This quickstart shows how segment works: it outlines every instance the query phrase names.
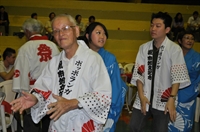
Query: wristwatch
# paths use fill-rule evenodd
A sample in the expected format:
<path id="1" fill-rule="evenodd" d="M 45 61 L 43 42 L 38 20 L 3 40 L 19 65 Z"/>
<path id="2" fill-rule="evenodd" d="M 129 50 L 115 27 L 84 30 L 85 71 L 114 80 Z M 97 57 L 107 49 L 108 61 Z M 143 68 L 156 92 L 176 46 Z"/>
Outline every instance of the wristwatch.
<path id="1" fill-rule="evenodd" d="M 169 98 L 171 97 L 172 98 L 175 100 L 176 100 L 176 95 L 170 95 Z"/>

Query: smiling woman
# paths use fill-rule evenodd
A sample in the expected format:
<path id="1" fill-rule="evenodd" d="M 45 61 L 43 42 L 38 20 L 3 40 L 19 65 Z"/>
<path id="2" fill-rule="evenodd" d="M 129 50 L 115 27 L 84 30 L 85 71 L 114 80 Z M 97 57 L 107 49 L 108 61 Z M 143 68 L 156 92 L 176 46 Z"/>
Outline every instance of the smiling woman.
<path id="1" fill-rule="evenodd" d="M 178 93 L 178 102 L 176 110 L 177 111 L 177 115 L 180 120 L 177 119 L 174 123 L 169 122 L 169 129 L 171 132 L 186 131 L 191 131 L 193 126 L 194 121 L 194 117 L 196 105 L 196 99 L 199 93 L 198 90 L 198 85 L 200 81 L 200 54 L 192 49 L 195 41 L 194 40 L 194 34 L 193 34 L 190 32 L 186 31 L 179 34 L 178 38 L 178 42 L 182 49 L 189 74 L 191 82 L 191 85 L 179 90 Z M 184 121 L 184 125 L 180 123 Z"/>
<path id="2" fill-rule="evenodd" d="M 108 32 L 105 26 L 101 23 L 97 22 L 93 22 L 87 27 L 85 35 L 84 34 L 85 39 L 83 38 L 86 42 L 88 44 L 89 48 L 98 53 L 102 58 L 106 67 L 111 81 L 112 89 L 112 98 L 111 107 L 108 116 L 108 118 L 104 127 L 104 132 L 114 132 L 116 128 L 116 124 L 118 120 L 122 109 L 124 104 L 124 100 L 127 89 L 127 87 L 120 75 L 120 71 L 116 57 L 111 53 L 105 50 L 104 47 L 108 38 Z"/>

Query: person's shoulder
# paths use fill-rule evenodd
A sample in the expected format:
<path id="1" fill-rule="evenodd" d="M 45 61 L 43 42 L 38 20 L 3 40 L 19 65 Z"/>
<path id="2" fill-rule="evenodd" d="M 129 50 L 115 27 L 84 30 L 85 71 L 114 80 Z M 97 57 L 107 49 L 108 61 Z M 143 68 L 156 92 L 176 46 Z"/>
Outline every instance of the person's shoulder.
<path id="1" fill-rule="evenodd" d="M 30 40 L 26 42 L 23 46 L 26 47 L 30 47 L 28 46 L 33 47 L 37 47 L 39 45 L 44 44 L 48 46 L 53 46 L 54 47 L 57 45 L 51 41 L 47 39 L 42 39 L 44 40 Z"/>
<path id="2" fill-rule="evenodd" d="M 200 17 L 197 17 L 197 21 L 200 21 Z"/>
<path id="3" fill-rule="evenodd" d="M 140 45 L 140 49 L 150 48 L 148 47 L 152 44 L 153 40 L 146 42 Z"/>
<path id="4" fill-rule="evenodd" d="M 90 49 L 88 49 L 87 55 L 88 53 L 87 57 L 88 55 L 88 59 L 90 62 L 94 62 L 98 63 L 102 61 L 103 59 L 98 53 Z"/>
<path id="5" fill-rule="evenodd" d="M 169 39 L 168 40 L 167 44 L 171 46 L 171 47 L 175 47 L 180 48 L 179 44 L 176 43 Z"/>
<path id="6" fill-rule="evenodd" d="M 32 42 L 28 41 L 26 42 L 19 48 L 19 52 L 22 51 L 26 50 L 24 51 L 26 51 L 27 47 L 28 47 L 32 44 L 30 43 Z"/>
<path id="7" fill-rule="evenodd" d="M 50 63 L 56 64 L 57 62 L 61 60 L 61 57 L 64 51 L 61 51 L 61 52 L 53 56 L 51 60 L 50 59 Z"/>
<path id="8" fill-rule="evenodd" d="M 56 48 L 58 48 L 56 44 L 53 42 L 49 40 L 44 40 L 47 42 L 43 44 L 47 44 L 45 45 Z"/>
<path id="9" fill-rule="evenodd" d="M 168 40 L 166 47 L 167 47 L 166 50 L 167 48 L 170 53 L 182 52 L 182 50 L 180 46 L 178 46 L 180 45 L 170 40 Z"/>
<path id="10" fill-rule="evenodd" d="M 0 61 L 0 72 L 5 72 L 5 67 L 3 61 Z"/>
<path id="11" fill-rule="evenodd" d="M 29 50 L 34 50 L 38 49 L 38 47 L 39 45 L 44 44 L 49 47 L 52 48 L 57 48 L 58 49 L 56 45 L 56 44 L 49 40 L 42 40 L 42 43 L 40 41 L 36 40 L 30 40 L 28 41 L 22 45 L 19 49 L 19 51 L 21 51 L 25 52 L 25 51 L 29 52 Z"/>
<path id="12" fill-rule="evenodd" d="M 109 58 L 113 60 L 117 59 L 116 58 L 116 56 L 112 53 L 106 50 L 108 55 L 109 55 Z"/>
<path id="13" fill-rule="evenodd" d="M 104 54 L 111 59 L 116 59 L 115 55 L 112 53 L 108 51 L 103 48 L 101 49 L 104 53 L 102 54 Z"/>
<path id="14" fill-rule="evenodd" d="M 33 51 L 33 47 L 36 47 L 36 43 L 34 43 L 34 40 L 30 40 L 26 42 L 19 48 L 19 51 L 27 51 L 28 49 L 32 49 Z"/>
<path id="15" fill-rule="evenodd" d="M 0 67 L 4 66 L 4 65 L 3 61 L 0 61 Z"/>
<path id="16" fill-rule="evenodd" d="M 8 12 L 4 11 L 4 14 L 8 15 Z"/>
<path id="17" fill-rule="evenodd" d="M 193 50 L 196 57 L 200 58 L 200 53 L 196 51 L 193 49 L 191 50 Z"/>
<path id="18" fill-rule="evenodd" d="M 193 16 L 191 16 L 187 19 L 193 19 Z"/>

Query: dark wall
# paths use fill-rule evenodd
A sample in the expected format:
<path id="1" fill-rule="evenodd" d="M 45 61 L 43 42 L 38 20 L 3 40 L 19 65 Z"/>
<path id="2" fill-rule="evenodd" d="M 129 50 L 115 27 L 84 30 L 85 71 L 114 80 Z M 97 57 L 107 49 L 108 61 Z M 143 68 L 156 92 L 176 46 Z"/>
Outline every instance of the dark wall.
<path id="1" fill-rule="evenodd" d="M 200 5 L 200 0 L 142 0 L 142 3 L 149 3 L 164 4 L 172 4 L 187 5 Z"/>
<path id="2" fill-rule="evenodd" d="M 141 3 L 148 3 L 163 4 L 171 4 L 186 5 L 200 5 L 200 0 L 141 0 Z M 105 1 L 112 2 L 134 2 L 134 0 L 89 0 L 92 1 L 104 1 L 107 2 Z"/>

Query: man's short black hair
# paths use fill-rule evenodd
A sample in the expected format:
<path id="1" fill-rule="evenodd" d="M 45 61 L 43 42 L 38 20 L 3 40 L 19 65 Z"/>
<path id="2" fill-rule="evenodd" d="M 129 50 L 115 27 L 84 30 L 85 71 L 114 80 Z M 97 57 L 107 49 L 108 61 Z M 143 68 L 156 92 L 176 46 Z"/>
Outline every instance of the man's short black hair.
<path id="1" fill-rule="evenodd" d="M 1 4 L 0 9 L 3 8 L 5 11 L 5 7 L 2 5 Z"/>
<path id="2" fill-rule="evenodd" d="M 5 60 L 7 56 L 10 57 L 11 55 L 16 53 L 16 51 L 14 49 L 10 48 L 6 48 L 4 52 L 3 53 L 3 60 Z"/>
<path id="3" fill-rule="evenodd" d="M 194 15 L 199 15 L 198 11 L 194 11 L 193 14 Z"/>
<path id="4" fill-rule="evenodd" d="M 151 19 L 151 24 L 153 20 L 153 19 L 158 18 L 162 19 L 164 24 L 165 24 L 165 28 L 170 27 L 171 27 L 172 22 L 172 18 L 167 12 L 163 13 L 164 12 L 160 12 L 156 13 L 153 13 Z"/>
<path id="5" fill-rule="evenodd" d="M 89 21 L 90 23 L 93 18 L 95 21 L 95 16 L 91 16 L 89 17 Z"/>
<path id="6" fill-rule="evenodd" d="M 37 16 L 37 13 L 32 13 L 31 16 L 31 18 L 34 18 L 34 16 Z"/>

